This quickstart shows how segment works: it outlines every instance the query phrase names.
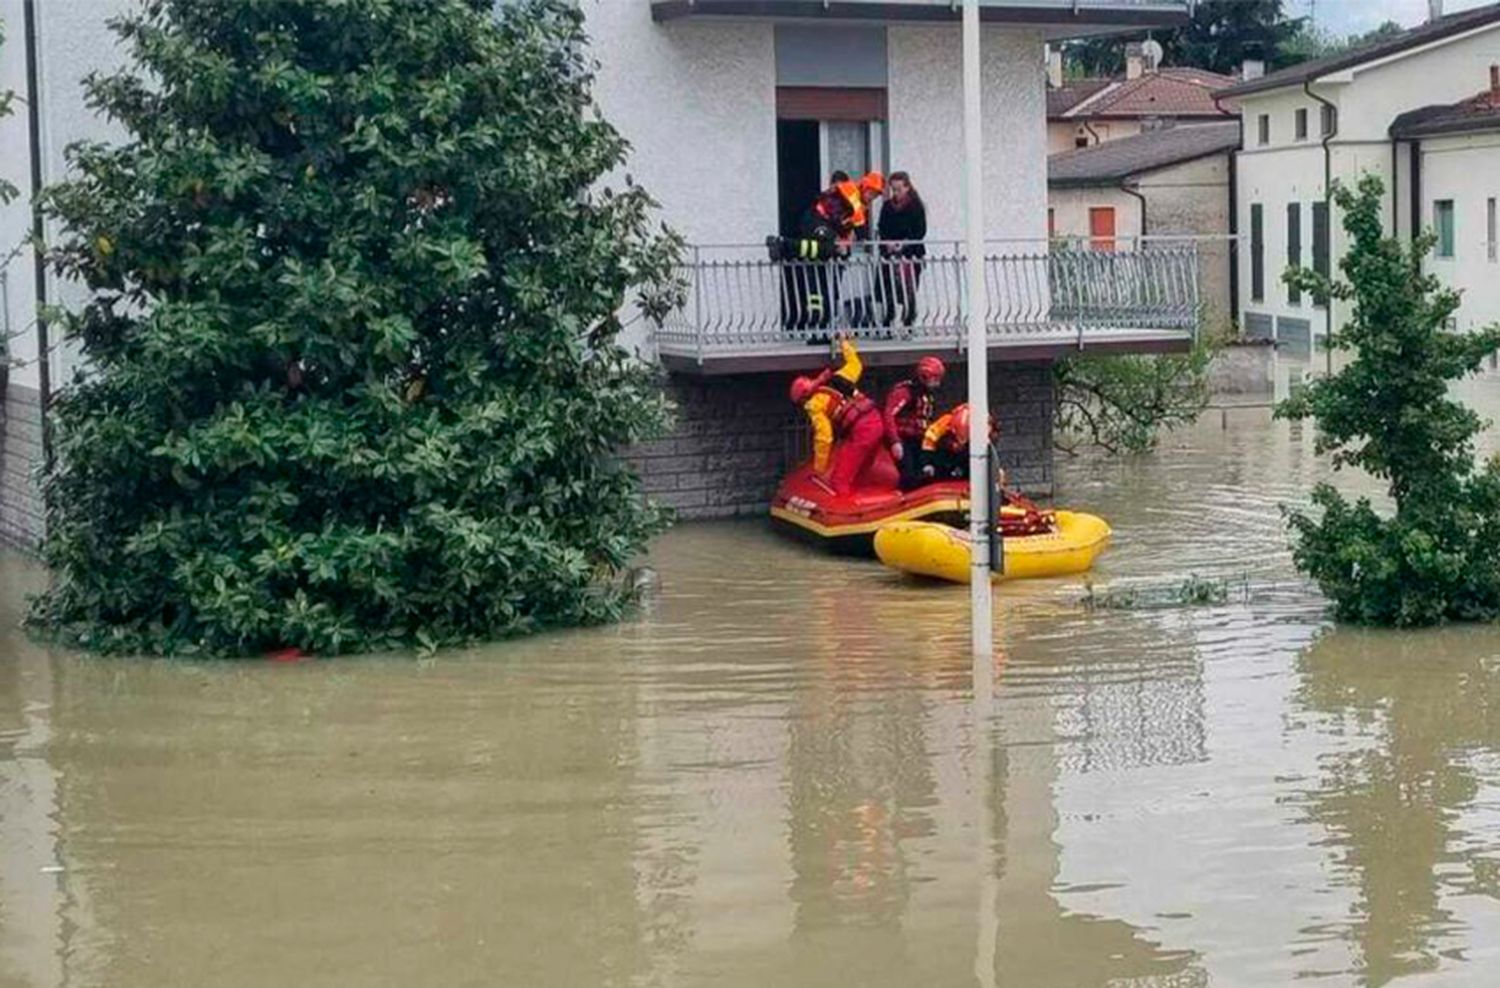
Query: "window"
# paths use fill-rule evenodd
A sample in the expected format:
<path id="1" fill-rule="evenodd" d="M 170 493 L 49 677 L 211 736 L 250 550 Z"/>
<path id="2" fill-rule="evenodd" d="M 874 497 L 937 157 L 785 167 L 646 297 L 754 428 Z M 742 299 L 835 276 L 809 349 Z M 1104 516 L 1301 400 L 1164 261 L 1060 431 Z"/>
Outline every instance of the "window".
<path id="1" fill-rule="evenodd" d="M 1328 209 L 1327 203 L 1320 201 L 1312 203 L 1312 262 L 1313 270 L 1324 277 L 1328 277 L 1330 273 L 1330 235 Z"/>
<path id="2" fill-rule="evenodd" d="M 1055 238 L 1056 234 L 1056 223 L 1055 208 L 1048 206 L 1047 213 L 1047 225 L 1049 238 Z"/>
<path id="3" fill-rule="evenodd" d="M 1257 119 L 1257 144 L 1263 146 L 1270 144 L 1270 116 L 1267 114 L 1260 114 Z"/>
<path id="4" fill-rule="evenodd" d="M 1289 268 L 1301 268 L 1301 212 L 1300 203 L 1293 202 L 1287 205 L 1286 216 L 1287 220 L 1286 237 L 1286 260 Z M 1288 284 L 1287 289 L 1287 298 L 1289 305 L 1301 305 L 1301 291 L 1299 287 Z"/>
<path id="5" fill-rule="evenodd" d="M 1326 137 L 1334 135 L 1336 129 L 1337 117 L 1335 107 L 1325 104 L 1320 106 L 1320 136 Z"/>
<path id="6" fill-rule="evenodd" d="M 1264 267 L 1263 208 L 1261 204 L 1253 203 L 1250 208 L 1251 287 L 1251 297 L 1253 301 L 1262 301 L 1264 297 Z"/>
<path id="7" fill-rule="evenodd" d="M 1434 256 L 1438 258 L 1453 258 L 1455 254 L 1455 220 L 1453 199 L 1434 200 L 1433 209 L 1433 221 L 1437 240 Z"/>
<path id="8" fill-rule="evenodd" d="M 1487 248 L 1487 260 L 1492 263 L 1500 259 L 1500 244 L 1497 244 L 1497 201 L 1494 196 L 1487 199 L 1487 236 L 1486 240 Z"/>
<path id="9" fill-rule="evenodd" d="M 1075 138 L 1075 148 L 1087 148 L 1090 144 L 1088 136 L 1084 133 L 1079 133 Z"/>
<path id="10" fill-rule="evenodd" d="M 1308 112 L 1306 108 L 1300 108 L 1295 111 L 1295 139 L 1301 141 L 1307 139 L 1308 133 Z"/>

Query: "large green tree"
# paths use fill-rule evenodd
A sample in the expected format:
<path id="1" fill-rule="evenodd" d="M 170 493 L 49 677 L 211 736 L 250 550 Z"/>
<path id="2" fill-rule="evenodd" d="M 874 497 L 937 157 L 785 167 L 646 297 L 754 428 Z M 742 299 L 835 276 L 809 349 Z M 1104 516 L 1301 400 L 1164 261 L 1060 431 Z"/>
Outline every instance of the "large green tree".
<path id="1" fill-rule="evenodd" d="M 627 144 L 594 110 L 581 11 L 567 0 L 462 0 L 151 0 L 113 25 L 134 57 L 129 69 L 87 80 L 89 102 L 129 132 L 122 145 L 81 144 L 69 155 L 75 179 L 46 191 L 43 206 L 65 233 L 50 248 L 54 268 L 92 288 L 91 301 L 61 318 L 68 337 L 83 349 L 85 374 L 61 393 L 53 410 L 57 464 L 45 483 L 51 587 L 35 604 L 33 623 L 85 648 L 125 652 L 241 654 L 288 646 L 316 652 L 448 644 L 611 618 L 629 594 L 620 574 L 662 521 L 612 452 L 663 427 L 666 406 L 651 374 L 620 349 L 618 312 L 632 291 L 648 309 L 662 303 L 676 241 L 651 226 L 649 196 L 626 181 L 610 192 L 601 185 L 624 163 Z"/>
<path id="2" fill-rule="evenodd" d="M 1395 512 L 1382 516 L 1365 497 L 1352 503 L 1328 483 L 1317 486 L 1312 497 L 1319 513 L 1291 511 L 1296 563 L 1324 590 L 1341 619 L 1366 624 L 1408 626 L 1450 620 L 1500 619 L 1500 459 L 1476 468 L 1473 441 L 1484 425 L 1474 411 L 1448 395 L 1450 384 L 1477 371 L 1483 359 L 1500 348 L 1500 327 L 1465 334 L 1446 328 L 1461 298 L 1421 267 L 1435 240 L 1431 232 L 1420 235 L 1411 249 L 1383 233 L 1384 200 L 1380 178 L 1366 174 L 1356 190 L 1337 186 L 1333 193 L 1351 243 L 1339 265 L 1344 279 L 1336 282 L 1310 270 L 1289 270 L 1285 280 L 1306 290 L 1322 305 L 1334 298 L 1348 307 L 1348 321 L 1332 336 L 1331 346 L 1350 357 L 1341 371 L 1317 381 L 1278 408 L 1279 417 L 1317 422 L 1317 451 L 1331 454 L 1335 467 L 1354 467 L 1384 482 Z"/>
<path id="3" fill-rule="evenodd" d="M 1150 34 L 1163 46 L 1163 65 L 1196 67 L 1228 75 L 1237 73 L 1246 58 L 1263 59 L 1270 68 L 1280 68 L 1308 58 L 1294 43 L 1304 29 L 1305 19 L 1286 16 L 1284 0 L 1204 0 L 1195 7 L 1188 24 Z M 1123 70 L 1125 39 L 1108 38 L 1075 43 L 1067 48 L 1070 63 L 1087 75 L 1111 75 Z M 1143 33 L 1132 40 L 1147 37 Z"/>

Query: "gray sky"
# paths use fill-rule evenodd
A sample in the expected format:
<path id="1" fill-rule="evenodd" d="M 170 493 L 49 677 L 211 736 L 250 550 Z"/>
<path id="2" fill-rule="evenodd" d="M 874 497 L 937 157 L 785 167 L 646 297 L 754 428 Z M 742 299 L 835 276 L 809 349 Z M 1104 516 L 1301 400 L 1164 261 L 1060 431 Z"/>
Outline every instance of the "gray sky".
<path id="1" fill-rule="evenodd" d="M 1412 26 L 1426 20 L 1428 12 L 1428 0 L 1289 0 L 1285 8 L 1293 16 L 1307 15 L 1314 6 L 1318 25 L 1338 36 L 1370 30 L 1386 20 L 1393 20 L 1404 26 Z M 1479 6 L 1492 0 L 1445 0 L 1444 11 L 1450 13 Z"/>

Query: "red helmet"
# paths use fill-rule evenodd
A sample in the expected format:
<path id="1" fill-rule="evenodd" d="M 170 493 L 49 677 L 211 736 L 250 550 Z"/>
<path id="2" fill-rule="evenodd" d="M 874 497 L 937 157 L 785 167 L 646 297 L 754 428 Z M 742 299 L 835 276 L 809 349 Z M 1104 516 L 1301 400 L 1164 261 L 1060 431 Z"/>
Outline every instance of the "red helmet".
<path id="1" fill-rule="evenodd" d="M 935 388 L 941 385 L 946 369 L 944 364 L 938 357 L 928 355 L 919 359 L 915 366 L 915 375 L 922 384 L 930 388 Z"/>
<path id="2" fill-rule="evenodd" d="M 805 403 L 814 393 L 817 389 L 817 383 L 812 377 L 804 376 L 797 376 L 791 384 L 789 395 L 792 402 L 799 406 Z"/>
<path id="3" fill-rule="evenodd" d="M 970 423 L 971 419 L 969 405 L 965 403 L 957 406 L 952 410 L 951 434 L 955 443 L 959 445 L 967 445 L 969 438 Z"/>

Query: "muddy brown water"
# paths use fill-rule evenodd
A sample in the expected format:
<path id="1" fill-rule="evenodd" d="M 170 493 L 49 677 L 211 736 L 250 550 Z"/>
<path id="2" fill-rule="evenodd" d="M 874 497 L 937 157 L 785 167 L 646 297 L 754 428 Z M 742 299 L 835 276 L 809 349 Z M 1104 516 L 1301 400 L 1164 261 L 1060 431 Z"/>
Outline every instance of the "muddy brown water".
<path id="1" fill-rule="evenodd" d="M 1004 586 L 999 592 L 994 709 L 987 720 L 972 708 L 964 589 L 913 586 L 873 565 L 818 558 L 752 524 L 683 526 L 653 552 L 658 581 L 639 616 L 615 628 L 549 636 L 421 661 L 394 657 L 284 665 L 97 661 L 45 649 L 6 629 L 0 654 L 0 984 L 9 986 L 684 985 L 1046 986 L 1496 984 L 1500 947 L 1500 628 L 1459 628 L 1401 635 L 1332 628 L 1320 600 L 1293 572 L 1276 504 L 1299 501 L 1324 471 L 1307 432 L 1249 409 L 1211 415 L 1144 460 L 1063 462 L 1059 501 L 1106 515 L 1118 537 L 1093 578 L 1100 586 L 1165 586 L 1190 573 L 1243 580 L 1249 589 L 1219 606 L 1088 613 L 1081 579 Z M 0 624 L 10 630 L 39 573 L 15 558 L 0 567 Z M 1487 414 L 1500 414 L 1500 375 L 1464 389 Z"/>

